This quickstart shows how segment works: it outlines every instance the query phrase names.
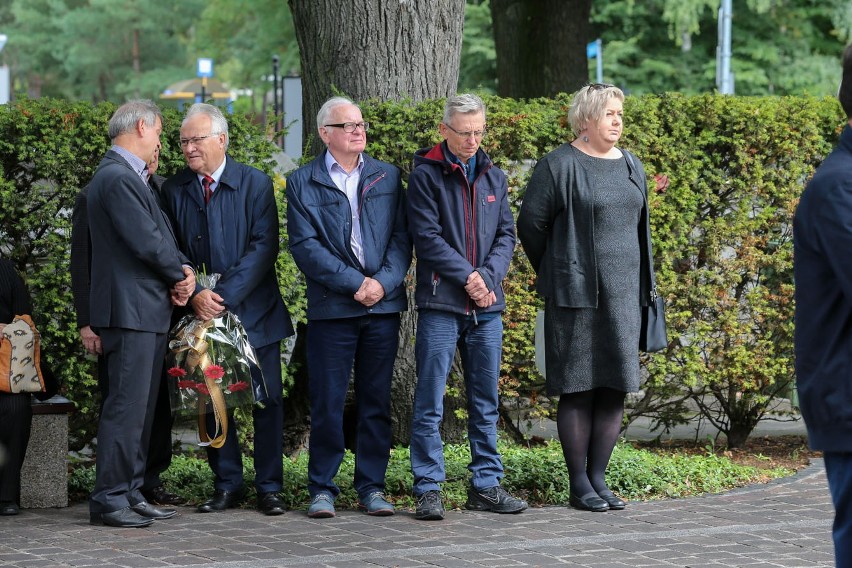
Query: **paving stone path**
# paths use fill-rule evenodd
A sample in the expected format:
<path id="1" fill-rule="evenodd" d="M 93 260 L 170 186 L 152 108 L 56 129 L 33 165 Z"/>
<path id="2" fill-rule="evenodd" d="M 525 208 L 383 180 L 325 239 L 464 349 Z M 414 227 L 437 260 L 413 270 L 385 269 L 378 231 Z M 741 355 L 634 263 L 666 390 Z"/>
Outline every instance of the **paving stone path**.
<path id="1" fill-rule="evenodd" d="M 594 514 L 558 506 L 531 509 L 517 516 L 452 510 L 442 522 L 418 522 L 409 511 L 391 517 L 373 518 L 354 511 L 341 511 L 335 519 L 310 520 L 303 511 L 290 511 L 279 517 L 265 517 L 253 510 L 233 510 L 219 514 L 198 514 L 191 507 L 180 508 L 179 516 L 142 529 L 116 529 L 89 525 L 86 504 L 77 504 L 64 509 L 26 510 L 16 517 L 0 517 L 0 566 L 35 568 L 81 566 L 262 568 L 271 567 L 484 567 L 569 566 L 602 568 L 631 567 L 801 567 L 834 566 L 830 529 L 833 514 L 822 461 L 815 459 L 811 466 L 790 478 L 715 495 L 685 499 L 629 503 L 625 510 Z"/>

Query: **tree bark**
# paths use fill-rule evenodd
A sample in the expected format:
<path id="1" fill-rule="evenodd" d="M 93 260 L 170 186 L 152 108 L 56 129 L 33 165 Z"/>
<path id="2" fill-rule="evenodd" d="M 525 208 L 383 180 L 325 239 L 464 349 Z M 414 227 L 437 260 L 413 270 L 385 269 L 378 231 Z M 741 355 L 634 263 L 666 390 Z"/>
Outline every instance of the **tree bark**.
<path id="1" fill-rule="evenodd" d="M 399 100 L 407 97 L 414 101 L 444 97 L 456 92 L 464 22 L 465 0 L 411 0 L 392 2 L 381 0 L 287 0 L 293 17 L 301 57 L 303 100 L 303 127 L 306 155 L 316 155 L 323 147 L 316 133 L 316 114 L 323 102 L 335 94 L 342 94 L 357 101 L 375 98 L 382 100 Z"/>
<path id="2" fill-rule="evenodd" d="M 505 97 L 518 98 L 551 97 L 561 92 L 573 92 L 589 81 L 586 44 L 593 39 L 589 17 L 592 0 L 491 0 L 491 8 L 497 61 L 498 95 Z"/>

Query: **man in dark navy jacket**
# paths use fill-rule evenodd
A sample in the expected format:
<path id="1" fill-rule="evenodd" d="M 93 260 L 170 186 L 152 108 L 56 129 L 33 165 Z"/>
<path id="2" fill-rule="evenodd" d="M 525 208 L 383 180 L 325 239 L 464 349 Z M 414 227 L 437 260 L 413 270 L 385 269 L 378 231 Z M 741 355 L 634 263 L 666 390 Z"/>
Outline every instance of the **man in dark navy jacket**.
<path id="1" fill-rule="evenodd" d="M 174 223 L 181 249 L 199 268 L 204 267 L 208 274 L 218 273 L 222 275 L 213 291 L 197 286 L 190 304 L 200 319 L 210 319 L 227 309 L 239 317 L 256 352 L 269 397 L 264 408 L 253 408 L 255 484 L 258 496 L 257 508 L 267 516 L 285 513 L 285 504 L 279 495 L 283 482 L 282 448 L 283 444 L 283 412 L 280 341 L 294 332 L 279 290 L 275 269 L 279 248 L 279 223 L 271 178 L 259 170 L 237 162 L 225 155 L 229 142 L 227 121 L 219 109 L 209 104 L 197 103 L 189 109 L 180 129 L 180 144 L 189 167 L 166 181 L 163 187 L 163 205 Z M 244 497 L 242 460 L 233 417 L 229 412 L 227 437 L 222 448 L 207 447 L 208 460 L 214 473 L 214 495 L 198 507 L 200 512 L 222 511 L 238 504 Z M 253 380 L 261 381 L 258 369 L 252 368 Z"/>
<path id="2" fill-rule="evenodd" d="M 417 376 L 410 452 L 417 504 L 415 517 L 422 520 L 441 520 L 445 514 L 439 484 L 445 480 L 443 448 L 439 427 L 443 414 L 443 397 L 457 345 L 462 359 L 469 414 L 468 431 L 472 460 L 468 467 L 472 474 L 466 508 L 514 514 L 526 509 L 527 503 L 510 495 L 499 485 L 503 475 L 502 459 L 497 451 L 498 384 L 502 346 L 502 312 L 506 306 L 501 283 L 508 271 L 515 244 L 514 222 L 509 206 L 506 176 L 479 147 L 486 130 L 485 105 L 479 97 L 470 94 L 448 97 L 439 130 L 445 141 L 432 148 L 416 152 L 408 192 L 408 217 L 417 260 L 416 302 L 419 315 L 415 349 Z"/>
<path id="3" fill-rule="evenodd" d="M 359 496 L 359 508 L 373 516 L 393 515 L 395 509 L 382 494 L 391 445 L 391 382 L 398 341 L 400 313 L 408 308 L 403 281 L 411 260 L 411 247 L 405 220 L 405 200 L 398 168 L 364 154 L 369 123 L 364 122 L 359 107 L 344 97 L 333 97 L 322 106 L 317 117 L 319 135 L 328 148 L 315 159 L 290 175 L 287 184 L 289 241 L 291 253 L 307 280 L 308 320 L 307 341 L 311 423 L 308 487 L 312 500 L 307 515 L 315 519 L 335 516 L 334 500 L 340 491 L 333 481 L 344 455 L 343 410 L 353 366 L 357 416 L 354 484 Z"/>
<path id="4" fill-rule="evenodd" d="M 795 350 L 797 383 L 802 415 L 805 421 L 811 448 L 823 451 L 828 482 L 836 513 L 833 528 L 836 566 L 852 566 L 852 326 L 852 175 L 852 44 L 845 49 L 843 59 L 843 76 L 838 97 L 848 120 L 837 147 L 821 164 L 802 195 L 794 220 L 795 328 Z"/>

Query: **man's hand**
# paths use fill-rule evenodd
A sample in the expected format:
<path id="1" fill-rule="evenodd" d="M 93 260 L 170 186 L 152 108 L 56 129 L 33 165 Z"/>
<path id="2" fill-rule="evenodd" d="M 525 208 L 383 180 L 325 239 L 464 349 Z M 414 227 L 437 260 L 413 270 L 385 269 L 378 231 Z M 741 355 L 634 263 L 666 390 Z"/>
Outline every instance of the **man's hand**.
<path id="1" fill-rule="evenodd" d="M 367 307 L 371 307 L 380 301 L 384 297 L 385 293 L 384 289 L 378 281 L 366 276 L 359 289 L 354 295 L 354 299 Z"/>
<path id="2" fill-rule="evenodd" d="M 206 288 L 191 298 L 191 303 L 196 315 L 199 319 L 206 320 L 212 319 L 225 310 L 224 299 L 213 291 Z"/>
<path id="3" fill-rule="evenodd" d="M 474 270 L 468 277 L 465 289 L 468 294 L 475 303 L 481 307 L 486 307 L 491 305 L 494 301 L 489 301 L 489 295 L 494 293 L 489 291 L 481 275 L 478 271 Z M 482 305 L 481 302 L 488 302 L 487 305 Z"/>
<path id="4" fill-rule="evenodd" d="M 194 271 L 188 266 L 183 266 L 183 270 L 185 277 L 182 281 L 177 282 L 173 289 L 178 298 L 184 302 L 179 305 L 185 305 L 187 301 L 195 289 L 196 283 Z"/>
<path id="5" fill-rule="evenodd" d="M 497 301 L 495 292 L 492 291 L 482 300 L 475 301 L 476 305 L 481 308 L 486 308 L 491 306 Z"/>
<path id="6" fill-rule="evenodd" d="M 87 352 L 93 355 L 102 355 L 102 350 L 101 340 L 98 335 L 94 333 L 90 326 L 86 326 L 79 329 L 79 332 L 83 345 Z"/>

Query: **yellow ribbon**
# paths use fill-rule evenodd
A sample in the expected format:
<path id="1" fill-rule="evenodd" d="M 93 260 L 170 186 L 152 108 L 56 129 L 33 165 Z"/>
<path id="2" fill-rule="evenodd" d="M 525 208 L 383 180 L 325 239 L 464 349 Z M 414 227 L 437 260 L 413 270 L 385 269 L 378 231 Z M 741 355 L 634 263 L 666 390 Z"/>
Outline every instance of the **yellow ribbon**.
<path id="1" fill-rule="evenodd" d="M 215 426 L 215 436 L 211 439 L 207 431 L 206 422 L 206 402 L 204 393 L 199 393 L 198 402 L 198 432 L 200 444 L 220 449 L 224 444 L 227 436 L 227 411 L 224 395 L 218 382 L 214 379 L 208 377 L 205 371 L 213 363 L 207 351 L 209 346 L 205 339 L 208 330 L 213 324 L 213 319 L 203 322 L 195 321 L 185 328 L 179 346 L 172 350 L 176 353 L 187 350 L 186 365 L 188 373 L 192 374 L 196 368 L 200 368 L 204 377 L 213 410 Z"/>

